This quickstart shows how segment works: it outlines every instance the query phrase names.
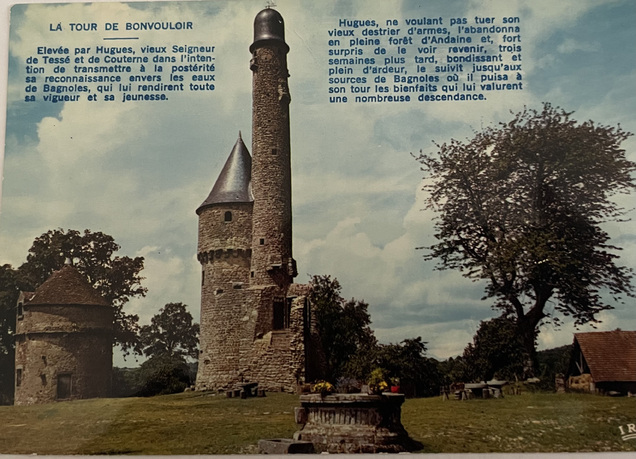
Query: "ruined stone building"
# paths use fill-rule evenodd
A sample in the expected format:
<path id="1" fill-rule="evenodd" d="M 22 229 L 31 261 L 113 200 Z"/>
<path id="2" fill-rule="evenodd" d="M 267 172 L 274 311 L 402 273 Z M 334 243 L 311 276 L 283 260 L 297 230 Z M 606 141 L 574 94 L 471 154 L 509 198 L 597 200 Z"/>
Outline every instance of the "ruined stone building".
<path id="1" fill-rule="evenodd" d="M 33 292 L 22 292 L 18 300 L 17 315 L 15 360 L 16 366 L 14 404 L 19 405 L 46 403 L 55 401 L 111 396 L 113 325 L 113 309 L 90 285 L 81 273 L 72 266 L 66 264 Z"/>
<path id="2" fill-rule="evenodd" d="M 268 8 L 257 14 L 254 23 L 254 40 L 249 49 L 252 54 L 250 68 L 253 73 L 252 132 L 252 158 L 240 135 L 209 195 L 196 211 L 199 217 L 198 258 L 202 266 L 200 352 L 196 388 L 200 390 L 215 390 L 229 388 L 241 382 L 256 382 L 267 390 L 294 391 L 300 383 L 313 380 L 318 375 L 316 336 L 311 324 L 311 309 L 307 299 L 309 287 L 292 283 L 297 274 L 296 263 L 292 255 L 292 235 L 289 94 L 287 60 L 288 46 L 285 41 L 283 19 L 277 11 Z"/>

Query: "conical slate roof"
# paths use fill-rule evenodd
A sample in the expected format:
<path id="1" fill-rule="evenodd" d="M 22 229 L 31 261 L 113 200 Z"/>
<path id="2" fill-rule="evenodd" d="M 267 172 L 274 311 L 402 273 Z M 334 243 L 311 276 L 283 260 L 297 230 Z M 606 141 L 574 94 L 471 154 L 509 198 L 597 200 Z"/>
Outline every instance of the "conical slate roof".
<path id="1" fill-rule="evenodd" d="M 109 306 L 105 299 L 91 286 L 83 275 L 74 267 L 70 265 L 66 265 L 59 270 L 56 271 L 39 287 L 35 291 L 28 304 L 33 305 L 61 305 L 65 304 L 82 305 L 98 305 Z"/>
<path id="2" fill-rule="evenodd" d="M 205 207 L 211 205 L 220 203 L 251 202 L 253 201 L 250 184 L 251 178 L 251 168 L 252 160 L 249 152 L 243 141 L 240 132 L 239 136 L 218 178 L 206 200 L 201 204 L 197 210 L 197 214 Z"/>

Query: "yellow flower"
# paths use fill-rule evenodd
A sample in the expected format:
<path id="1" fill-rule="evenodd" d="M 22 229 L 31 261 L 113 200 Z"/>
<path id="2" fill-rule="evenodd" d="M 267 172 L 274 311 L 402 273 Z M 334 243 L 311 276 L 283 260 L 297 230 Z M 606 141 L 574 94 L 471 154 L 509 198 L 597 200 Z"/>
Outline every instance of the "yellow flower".
<path id="1" fill-rule="evenodd" d="M 334 392 L 335 390 L 334 386 L 330 383 L 325 381 L 319 381 L 313 386 L 312 391 L 312 392 L 317 393 L 326 394 Z"/>

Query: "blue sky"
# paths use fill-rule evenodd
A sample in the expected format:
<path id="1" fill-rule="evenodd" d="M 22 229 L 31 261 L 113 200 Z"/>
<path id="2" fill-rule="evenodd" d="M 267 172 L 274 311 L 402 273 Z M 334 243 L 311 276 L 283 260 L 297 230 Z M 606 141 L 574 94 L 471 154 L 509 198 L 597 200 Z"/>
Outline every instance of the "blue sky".
<path id="1" fill-rule="evenodd" d="M 285 18 L 290 70 L 294 232 L 294 255 L 299 264 L 299 282 L 305 282 L 310 274 L 329 274 L 341 280 L 344 296 L 367 300 L 376 336 L 385 343 L 422 335 L 432 355 L 443 359 L 461 353 L 482 320 L 496 316 L 488 301 L 482 301 L 483 287 L 449 271 L 435 271 L 415 248 L 432 243 L 433 213 L 423 211 L 422 175 L 411 153 L 434 151 L 433 143 L 470 137 L 474 129 L 505 120 L 525 106 L 539 108 L 544 100 L 576 113 L 573 117 L 621 127 L 636 132 L 636 4 L 632 1 L 414 1 L 304 1 L 278 0 L 276 8 Z M 21 265 L 34 238 L 51 228 L 88 229 L 110 233 L 122 247 L 121 254 L 145 256 L 148 297 L 128 303 L 128 311 L 138 313 L 145 324 L 167 302 L 183 301 L 198 318 L 200 270 L 196 257 L 197 217 L 194 210 L 206 198 L 241 129 L 248 148 L 251 142 L 251 75 L 249 65 L 253 18 L 265 3 L 260 1 L 38 5 L 13 7 L 10 43 L 6 141 L 0 220 L 0 262 Z M 522 20 L 524 91 L 490 96 L 486 103 L 460 102 L 441 104 L 329 104 L 327 96 L 326 31 L 336 26 L 338 18 L 373 19 L 432 17 L 519 16 Z M 193 19 L 197 24 L 187 44 L 210 43 L 217 47 L 217 88 L 214 92 L 185 94 L 163 104 L 24 104 L 22 65 L 35 46 L 50 42 L 49 24 L 72 19 L 78 22 L 112 18 L 121 21 Z M 636 224 L 607 224 L 607 229 L 622 248 L 621 263 L 636 268 Z M 630 300 L 601 316 L 600 330 L 636 329 L 634 301 Z M 542 348 L 571 343 L 574 329 L 568 320 L 559 330 L 548 324 L 542 328 L 538 343 Z M 165 35 L 144 35 L 149 42 L 181 43 L 182 37 Z M 57 40 L 94 42 L 96 37 L 61 34 Z M 623 144 L 632 160 L 636 160 L 633 138 Z M 620 197 L 629 208 L 630 197 Z"/>

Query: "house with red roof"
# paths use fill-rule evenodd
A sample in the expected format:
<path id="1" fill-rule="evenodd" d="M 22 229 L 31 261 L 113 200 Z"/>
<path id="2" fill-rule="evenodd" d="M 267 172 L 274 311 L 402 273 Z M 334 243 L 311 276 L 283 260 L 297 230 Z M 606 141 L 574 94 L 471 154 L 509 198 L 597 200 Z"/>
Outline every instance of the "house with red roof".
<path id="1" fill-rule="evenodd" d="M 612 331 L 580 333 L 575 333 L 572 353 L 568 373 L 568 385 L 571 390 L 580 390 L 617 395 L 636 394 L 636 331 L 623 331 L 619 329 Z"/>

